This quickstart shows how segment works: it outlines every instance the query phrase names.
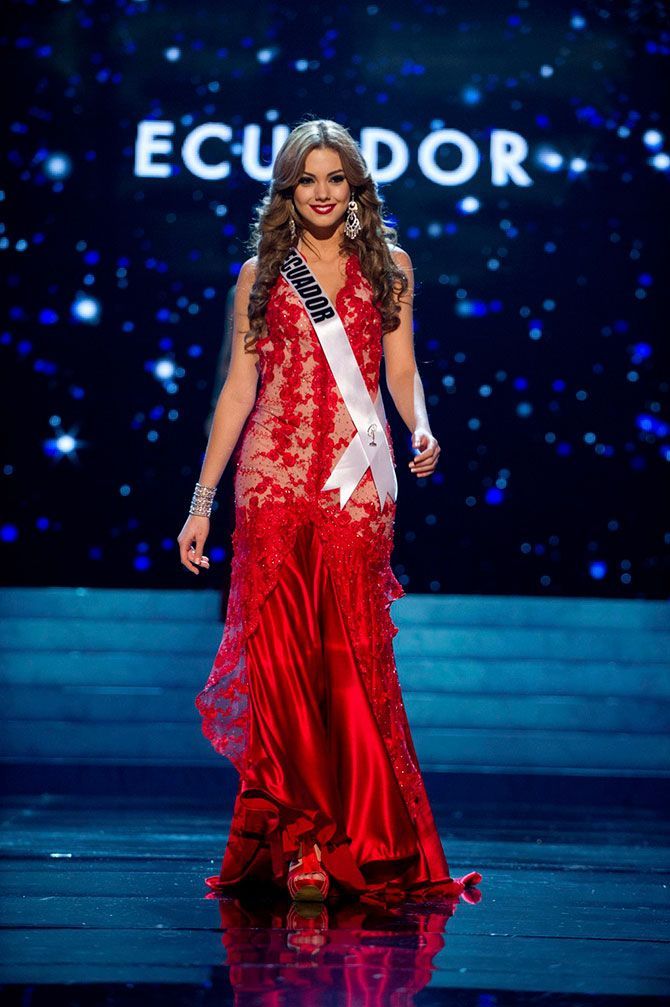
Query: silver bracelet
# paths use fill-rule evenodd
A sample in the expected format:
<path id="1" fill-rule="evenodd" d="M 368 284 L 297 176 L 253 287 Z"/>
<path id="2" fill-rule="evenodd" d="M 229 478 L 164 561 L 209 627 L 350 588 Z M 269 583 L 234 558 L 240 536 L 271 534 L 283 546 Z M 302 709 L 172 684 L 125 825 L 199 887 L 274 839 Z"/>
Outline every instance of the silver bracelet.
<path id="1" fill-rule="evenodd" d="M 196 482 L 196 484 L 189 510 L 189 514 L 200 516 L 210 517 L 214 498 L 217 491 L 217 487 L 208 487 Z"/>

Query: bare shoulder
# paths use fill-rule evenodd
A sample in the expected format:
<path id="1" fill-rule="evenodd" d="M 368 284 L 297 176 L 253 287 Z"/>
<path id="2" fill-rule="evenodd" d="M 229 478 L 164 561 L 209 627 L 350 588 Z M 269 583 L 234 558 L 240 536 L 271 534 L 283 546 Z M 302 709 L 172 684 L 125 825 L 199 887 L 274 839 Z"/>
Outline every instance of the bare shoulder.
<path id="1" fill-rule="evenodd" d="M 396 265 L 406 272 L 410 272 L 413 268 L 411 259 L 408 253 L 398 245 L 390 245 L 389 249 Z"/>
<path id="2" fill-rule="evenodd" d="M 243 262 L 238 274 L 238 283 L 245 285 L 251 286 L 255 280 L 256 274 L 258 257 L 254 255 Z"/>
<path id="3" fill-rule="evenodd" d="M 414 280 L 413 265 L 410 257 L 408 253 L 398 245 L 394 245 L 389 248 L 395 265 L 401 270 L 407 280 L 406 295 L 405 303 L 411 304 L 414 294 Z M 398 293 L 402 285 L 401 281 L 397 280 L 394 284 L 394 288 Z M 402 296 L 399 300 L 403 301 Z"/>

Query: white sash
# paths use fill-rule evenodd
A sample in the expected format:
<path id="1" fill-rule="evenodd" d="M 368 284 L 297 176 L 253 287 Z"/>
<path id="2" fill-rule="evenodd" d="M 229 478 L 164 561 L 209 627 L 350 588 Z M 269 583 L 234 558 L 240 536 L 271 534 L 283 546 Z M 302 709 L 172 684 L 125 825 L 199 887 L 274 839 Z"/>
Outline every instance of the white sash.
<path id="1" fill-rule="evenodd" d="M 350 416 L 357 431 L 321 490 L 340 489 L 340 508 L 343 509 L 369 465 L 378 492 L 380 507 L 383 512 L 388 493 L 395 502 L 397 498 L 397 481 L 386 432 L 386 416 L 380 387 L 373 403 L 341 319 L 331 302 L 314 277 L 302 255 L 292 246 L 279 270 L 292 286 L 304 304 Z"/>

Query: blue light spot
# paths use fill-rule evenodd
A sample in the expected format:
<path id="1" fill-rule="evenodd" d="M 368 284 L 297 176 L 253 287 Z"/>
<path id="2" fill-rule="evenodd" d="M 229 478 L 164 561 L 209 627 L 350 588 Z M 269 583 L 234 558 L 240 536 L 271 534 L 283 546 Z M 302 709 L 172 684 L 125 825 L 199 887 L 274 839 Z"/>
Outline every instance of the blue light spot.
<path id="1" fill-rule="evenodd" d="M 480 200 L 473 196 L 466 196 L 457 202 L 456 207 L 461 214 L 471 214 L 480 209 Z"/>
<path id="2" fill-rule="evenodd" d="M 153 368 L 155 376 L 160 380 L 169 381 L 174 376 L 175 368 L 174 361 L 167 359 L 155 361 Z"/>
<path id="3" fill-rule="evenodd" d="M 477 87 L 470 85 L 462 89 L 462 99 L 464 104 L 472 106 L 478 104 L 481 99 L 481 92 Z"/>
<path id="4" fill-rule="evenodd" d="M 670 429 L 667 423 L 652 414 L 642 413 L 637 416 L 635 421 L 637 428 L 646 432 L 650 432 L 659 437 L 666 437 Z"/>
<path id="5" fill-rule="evenodd" d="M 57 373 L 57 366 L 55 363 L 38 358 L 34 361 L 33 368 L 35 372 L 47 374 L 47 375 Z"/>
<path id="6" fill-rule="evenodd" d="M 543 148 L 539 150 L 536 158 L 539 165 L 545 168 L 549 171 L 556 172 L 563 166 L 564 160 L 562 156 L 556 151 L 550 148 Z"/>
<path id="7" fill-rule="evenodd" d="M 652 356 L 653 350 L 652 346 L 649 343 L 641 342 L 633 345 L 632 350 L 632 359 L 633 363 L 638 363 Z"/>
<path id="8" fill-rule="evenodd" d="M 458 302 L 455 308 L 455 313 L 460 317 L 480 317 L 487 314 L 487 308 L 485 302 L 481 301 L 471 301 L 467 300 Z"/>
<path id="9" fill-rule="evenodd" d="M 133 564 L 136 570 L 143 571 L 148 570 L 151 566 L 151 560 L 146 556 L 139 556 L 134 559 Z"/>
<path id="10" fill-rule="evenodd" d="M 80 322 L 87 324 L 96 324 L 100 322 L 101 308 L 100 302 L 96 299 L 87 295 L 76 297 L 71 307 L 71 315 L 74 320 Z"/>
<path id="11" fill-rule="evenodd" d="M 503 502 L 504 498 L 502 491 L 496 487 L 489 487 L 486 491 L 484 497 L 486 502 L 492 505 L 497 505 Z"/>
<path id="12" fill-rule="evenodd" d="M 587 106 L 576 110 L 576 116 L 579 121 L 585 122 L 595 127 L 599 127 L 603 125 L 604 121 L 604 117 L 592 106 Z"/>
<path id="13" fill-rule="evenodd" d="M 74 451 L 77 445 L 75 440 L 70 434 L 63 434 L 55 439 L 55 446 L 61 454 L 68 454 Z"/>
<path id="14" fill-rule="evenodd" d="M 56 311 L 50 308 L 43 308 L 38 315 L 38 319 L 41 324 L 50 325 L 57 323 L 59 317 Z"/>
<path id="15" fill-rule="evenodd" d="M 48 529 L 50 523 L 48 518 L 44 517 L 40 517 L 35 520 L 35 525 L 38 530 L 43 531 Z"/>
<path id="16" fill-rule="evenodd" d="M 18 529 L 15 525 L 7 524 L 0 527 L 0 540 L 8 543 L 16 541 L 20 535 Z"/>
<path id="17" fill-rule="evenodd" d="M 589 566 L 589 570 L 590 576 L 594 579 L 599 580 L 604 578 L 607 572 L 607 564 L 601 560 L 593 561 Z"/>
<path id="18" fill-rule="evenodd" d="M 651 149 L 656 149 L 662 147 L 663 141 L 663 134 L 653 128 L 644 132 L 642 139 L 644 144 Z"/>

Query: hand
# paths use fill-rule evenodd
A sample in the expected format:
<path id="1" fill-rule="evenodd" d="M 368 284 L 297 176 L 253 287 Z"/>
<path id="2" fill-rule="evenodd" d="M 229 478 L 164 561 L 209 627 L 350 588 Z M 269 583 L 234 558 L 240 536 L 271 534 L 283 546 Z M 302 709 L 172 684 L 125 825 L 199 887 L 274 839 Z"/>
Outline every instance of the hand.
<path id="1" fill-rule="evenodd" d="M 182 564 L 191 572 L 198 575 L 201 569 L 209 570 L 209 558 L 202 553 L 209 531 L 210 521 L 208 517 L 196 515 L 189 515 L 177 539 Z"/>
<path id="2" fill-rule="evenodd" d="M 409 462 L 409 469 L 419 477 L 426 477 L 434 472 L 441 449 L 436 439 L 426 427 L 417 427 L 412 436 L 412 447 L 419 450 L 413 460 Z"/>

